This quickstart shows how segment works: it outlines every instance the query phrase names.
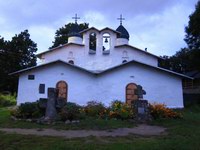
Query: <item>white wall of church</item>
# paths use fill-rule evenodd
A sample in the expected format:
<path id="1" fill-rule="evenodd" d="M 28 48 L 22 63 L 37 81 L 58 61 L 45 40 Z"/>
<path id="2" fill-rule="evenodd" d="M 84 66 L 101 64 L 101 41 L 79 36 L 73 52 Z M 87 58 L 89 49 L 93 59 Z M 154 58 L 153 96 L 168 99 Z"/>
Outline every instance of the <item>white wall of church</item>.
<path id="1" fill-rule="evenodd" d="M 100 101 L 107 105 L 113 100 L 120 100 L 125 101 L 125 88 L 128 83 L 133 83 L 140 84 L 147 94 L 143 97 L 151 102 L 164 103 L 169 107 L 179 108 L 183 107 L 183 102 L 182 89 L 181 78 L 169 74 L 165 72 L 158 71 L 154 69 L 140 65 L 136 64 L 129 64 L 123 67 L 104 73 L 100 75 L 94 75 L 77 69 L 72 67 L 61 64 L 55 64 L 50 66 L 37 69 L 21 74 L 19 78 L 19 83 L 17 100 L 17 104 L 19 104 L 28 101 L 32 102 L 37 100 L 40 98 L 47 98 L 47 87 L 55 87 L 58 81 L 63 80 L 67 82 L 68 86 L 68 101 L 75 102 L 81 105 L 85 105 L 87 101 L 95 100 Z M 39 84 L 45 84 L 45 94 L 39 94 Z M 35 80 L 28 80 L 28 74 L 32 74 L 35 75 Z"/>
<path id="2" fill-rule="evenodd" d="M 44 59 L 43 63 L 46 63 L 60 59 L 61 60 L 68 62 L 69 60 L 73 60 L 76 65 L 80 66 L 89 70 L 104 70 L 115 66 L 121 64 L 124 60 L 129 61 L 134 60 L 154 66 L 158 66 L 158 62 L 157 58 L 147 53 L 128 46 L 116 47 L 115 48 L 117 39 L 115 35 L 117 34 L 112 31 L 107 29 L 100 32 L 93 29 L 83 34 L 83 42 L 84 46 L 74 45 L 67 45 L 51 51 L 42 55 Z M 90 33 L 96 33 L 97 43 L 96 53 L 94 54 L 89 54 L 89 37 Z M 103 49 L 102 51 L 103 43 L 103 34 L 105 33 L 109 33 L 111 38 L 110 43 L 111 45 L 109 54 L 103 54 Z M 70 53 L 74 53 L 72 58 Z"/>

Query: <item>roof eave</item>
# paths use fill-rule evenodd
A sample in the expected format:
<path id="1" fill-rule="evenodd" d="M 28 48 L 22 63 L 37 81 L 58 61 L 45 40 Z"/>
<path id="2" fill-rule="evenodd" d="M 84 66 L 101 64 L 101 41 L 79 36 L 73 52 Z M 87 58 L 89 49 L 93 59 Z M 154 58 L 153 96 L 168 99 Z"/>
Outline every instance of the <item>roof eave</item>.
<path id="1" fill-rule="evenodd" d="M 136 49 L 142 52 L 150 55 L 160 59 L 164 59 L 161 57 L 151 53 L 138 48 L 128 44 L 124 44 L 122 45 L 118 45 L 114 47 L 116 48 L 126 46 Z"/>
<path id="2" fill-rule="evenodd" d="M 39 57 L 44 54 L 50 52 L 54 51 L 55 50 L 69 45 L 73 45 L 84 46 L 84 44 L 73 43 L 69 42 L 71 43 L 67 43 L 56 47 L 45 51 L 40 53 L 36 54 L 37 57 Z"/>

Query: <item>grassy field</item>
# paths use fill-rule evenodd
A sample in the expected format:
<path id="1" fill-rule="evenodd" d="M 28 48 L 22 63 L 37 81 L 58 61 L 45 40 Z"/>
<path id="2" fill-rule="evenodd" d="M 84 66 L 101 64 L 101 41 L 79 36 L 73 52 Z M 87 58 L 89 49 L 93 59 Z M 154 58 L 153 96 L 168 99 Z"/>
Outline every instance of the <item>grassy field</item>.
<path id="1" fill-rule="evenodd" d="M 14 134 L 7 134 L 0 132 L 0 149 L 3 150 L 46 150 L 44 149 L 53 150 L 80 149 L 86 149 L 84 150 L 93 149 L 101 149 L 105 150 L 109 149 L 120 150 L 132 150 L 136 149 L 141 150 L 141 149 L 156 150 L 175 150 L 173 149 L 182 150 L 200 150 L 200 106 L 189 108 L 182 110 L 183 115 L 183 119 L 179 119 L 175 120 L 171 119 L 166 119 L 153 121 L 151 124 L 164 126 L 168 128 L 168 135 L 147 137 L 138 136 L 134 135 L 130 135 L 125 137 L 103 137 L 99 138 L 95 137 L 82 138 L 72 139 L 67 139 L 55 137 L 48 137 L 26 136 Z M 41 128 L 41 125 L 34 124 L 25 122 L 18 122 L 14 123 L 8 119 L 9 117 L 8 110 L 4 108 L 0 108 L 0 127 L 6 127 L 37 128 Z M 97 128 L 104 129 L 102 128 L 117 127 L 115 124 L 119 123 L 119 126 L 131 126 L 126 122 L 117 122 L 107 123 L 110 126 L 107 126 L 105 122 L 101 123 L 94 121 L 81 126 L 71 127 L 76 129 L 81 128 L 88 128 L 96 124 L 95 130 Z M 53 128 L 57 128 L 60 126 L 53 126 Z M 46 127 L 48 126 L 42 126 L 42 128 Z M 104 126 L 101 128 L 98 126 Z M 69 126 L 65 129 L 70 128 Z"/>

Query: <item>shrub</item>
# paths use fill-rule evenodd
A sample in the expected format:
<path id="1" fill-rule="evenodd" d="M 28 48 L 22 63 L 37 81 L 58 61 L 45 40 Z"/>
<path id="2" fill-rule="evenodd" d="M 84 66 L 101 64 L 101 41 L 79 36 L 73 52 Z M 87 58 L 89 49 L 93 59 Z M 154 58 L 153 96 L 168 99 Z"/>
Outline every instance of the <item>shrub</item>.
<path id="1" fill-rule="evenodd" d="M 110 112 L 109 114 L 110 118 L 124 119 L 128 119 L 133 117 L 133 108 L 127 104 L 122 102 L 118 100 L 116 100 L 112 102 L 111 105 Z"/>
<path id="2" fill-rule="evenodd" d="M 15 109 L 14 108 L 11 112 L 11 116 L 12 115 L 18 118 L 22 118 L 25 119 L 29 118 L 33 118 L 42 117 L 40 116 L 44 115 L 41 110 L 40 110 L 38 106 L 38 102 L 28 102 L 24 103 L 19 106 Z"/>
<path id="3" fill-rule="evenodd" d="M 6 94 L 7 95 L 1 94 L 0 95 L 0 107 L 5 107 L 9 106 L 16 105 L 16 95 Z"/>
<path id="4" fill-rule="evenodd" d="M 84 109 L 86 114 L 87 115 L 91 117 L 99 117 L 99 115 L 103 115 L 103 111 L 104 113 L 106 109 L 104 105 L 100 102 L 93 101 L 89 101 L 85 107 Z"/>
<path id="5" fill-rule="evenodd" d="M 154 119 L 167 118 L 181 118 L 182 116 L 180 113 L 176 112 L 171 109 L 167 108 L 166 105 L 162 104 L 161 104 L 153 103 L 155 104 L 150 104 L 149 109 L 150 109 L 150 113 Z"/>
<path id="6" fill-rule="evenodd" d="M 77 104 L 69 102 L 67 102 L 67 103 L 61 110 L 59 114 L 60 114 L 61 120 L 65 121 L 68 120 L 73 121 L 71 120 L 77 119 L 79 118 L 80 112 L 80 106 L 77 105 Z"/>

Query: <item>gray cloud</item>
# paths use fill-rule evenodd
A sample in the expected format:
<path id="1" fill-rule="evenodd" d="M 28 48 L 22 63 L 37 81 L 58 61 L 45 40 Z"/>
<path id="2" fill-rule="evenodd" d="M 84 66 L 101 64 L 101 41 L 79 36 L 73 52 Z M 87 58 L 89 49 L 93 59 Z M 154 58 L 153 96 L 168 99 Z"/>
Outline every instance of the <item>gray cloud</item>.
<path id="1" fill-rule="evenodd" d="M 178 50 L 185 45 L 183 40 L 184 36 L 184 26 L 187 25 L 188 19 L 188 15 L 194 10 L 194 6 L 198 0 L 131 0 L 103 0 L 99 1 L 89 0 L 61 0 L 57 1 L 53 0 L 19 0 L 15 1 L 11 0 L 0 0 L 0 35 L 8 39 L 17 33 L 25 29 L 29 29 L 32 38 L 38 45 L 40 51 L 46 50 L 50 46 L 53 39 L 55 31 L 60 27 L 73 20 L 71 18 L 76 12 L 81 18 L 80 22 L 88 22 L 92 26 L 96 26 L 100 28 L 107 26 L 111 27 L 115 29 L 119 24 L 118 20 L 116 18 L 122 13 L 125 17 L 124 25 L 128 30 L 131 35 L 130 43 L 139 47 L 139 48 L 143 48 L 147 47 L 152 52 L 159 55 L 165 54 L 170 55 L 174 54 Z"/>

